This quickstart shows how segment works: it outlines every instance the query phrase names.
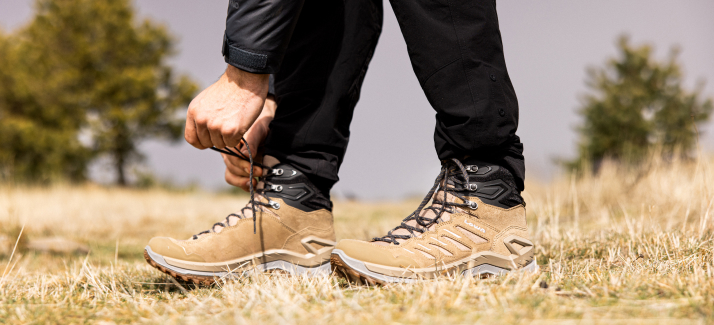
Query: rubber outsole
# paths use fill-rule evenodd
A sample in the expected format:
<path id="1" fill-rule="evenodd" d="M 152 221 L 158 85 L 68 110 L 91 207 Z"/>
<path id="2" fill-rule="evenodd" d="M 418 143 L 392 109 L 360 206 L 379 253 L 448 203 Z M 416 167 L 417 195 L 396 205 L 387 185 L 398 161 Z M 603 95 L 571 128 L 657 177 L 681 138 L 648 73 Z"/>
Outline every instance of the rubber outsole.
<path id="1" fill-rule="evenodd" d="M 391 283 L 407 283 L 416 282 L 415 278 L 409 278 L 389 276 L 371 271 L 361 261 L 351 258 L 339 249 L 332 250 L 330 261 L 317 267 L 309 268 L 283 261 L 276 261 L 257 264 L 255 268 L 251 266 L 228 272 L 208 272 L 184 269 L 168 264 L 162 256 L 153 252 L 148 245 L 144 252 L 144 257 L 149 264 L 160 271 L 173 277 L 178 280 L 199 285 L 211 285 L 220 279 L 244 277 L 255 270 L 262 272 L 278 272 L 293 275 L 312 277 L 323 276 L 328 276 L 332 273 L 356 284 L 371 285 L 385 285 Z M 500 275 L 514 271 L 487 264 L 483 264 L 473 268 L 464 270 L 460 274 L 464 276 L 475 276 Z M 524 267 L 515 271 L 537 272 L 539 268 L 535 260 Z"/>
<path id="2" fill-rule="evenodd" d="M 411 283 L 417 280 L 413 278 L 397 277 L 377 273 L 369 270 L 363 262 L 349 257 L 342 250 L 334 249 L 331 255 L 330 262 L 332 266 L 333 273 L 350 281 L 358 284 L 371 285 L 385 285 L 391 283 Z M 480 277 L 496 275 L 502 275 L 513 271 L 532 272 L 537 272 L 539 268 L 535 260 L 522 268 L 515 270 L 510 270 L 488 264 L 484 264 L 459 272 L 463 276 L 476 276 Z"/>
<path id="3" fill-rule="evenodd" d="M 149 264 L 160 271 L 169 275 L 181 281 L 193 283 L 199 285 L 211 285 L 220 279 L 244 277 L 256 270 L 263 272 L 277 272 L 284 273 L 295 276 L 305 276 L 309 277 L 328 276 L 332 273 L 329 261 L 317 267 L 305 267 L 281 260 L 264 263 L 260 263 L 254 266 L 252 262 L 248 266 L 235 270 L 223 272 L 211 272 L 191 270 L 178 267 L 168 264 L 162 256 L 153 252 L 149 246 L 145 246 L 144 257 Z"/>

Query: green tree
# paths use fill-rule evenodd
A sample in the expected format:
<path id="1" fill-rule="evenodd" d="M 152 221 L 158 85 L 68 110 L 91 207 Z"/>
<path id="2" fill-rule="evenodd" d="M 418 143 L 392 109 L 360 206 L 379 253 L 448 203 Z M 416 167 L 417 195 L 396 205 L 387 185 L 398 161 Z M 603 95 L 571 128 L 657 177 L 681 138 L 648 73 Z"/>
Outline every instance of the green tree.
<path id="1" fill-rule="evenodd" d="M 708 121 L 712 108 L 712 99 L 702 99 L 701 87 L 692 92 L 685 90 L 682 85 L 683 80 L 680 65 L 677 60 L 678 50 L 673 47 L 667 60 L 661 63 L 652 57 L 652 49 L 650 45 L 632 46 L 625 35 L 618 40 L 618 56 L 607 61 L 603 68 L 589 68 L 587 84 L 591 92 L 585 96 L 579 112 L 584 117 L 584 123 L 578 130 L 580 134 L 579 157 L 570 164 L 574 167 L 579 167 L 581 163 L 586 162 L 596 166 L 605 158 L 631 162 L 638 162 L 655 146 L 662 148 L 665 154 L 671 154 L 678 150 L 686 154 L 694 147 L 696 139 L 696 125 Z"/>
<path id="2" fill-rule="evenodd" d="M 74 146 L 79 143 L 78 137 L 81 131 L 91 138 L 89 149 L 79 144 L 78 148 L 90 152 L 91 156 L 106 154 L 111 155 L 119 184 L 126 185 L 126 166 L 142 157 L 136 147 L 142 139 L 159 137 L 176 140 L 180 138 L 183 123 L 177 111 L 188 103 L 198 88 L 186 75 L 177 76 L 166 61 L 175 51 L 175 42 L 165 27 L 147 20 L 137 21 L 130 0 L 36 0 L 34 20 L 16 36 L 19 60 L 26 60 L 27 64 L 11 71 L 12 77 L 27 75 L 27 83 L 34 91 L 18 101 L 22 107 L 38 93 L 50 100 L 36 104 L 40 115 L 30 112 L 24 114 L 34 121 L 51 107 L 58 107 L 55 120 L 66 123 L 61 129 L 68 133 Z M 86 169 L 86 160 L 69 161 L 82 175 Z M 23 146 L 10 152 L 16 156 L 32 150 Z M 27 138 L 31 141 L 35 133 L 27 132 Z M 63 152 L 68 149 L 62 145 L 58 151 Z M 28 175 L 38 175 L 31 170 Z"/>
<path id="3" fill-rule="evenodd" d="M 24 30 L 15 35 L 0 35 L 0 105 L 0 179 L 12 179 L 18 181 L 44 182 L 59 179 L 82 180 L 85 176 L 86 166 L 91 157 L 91 150 L 79 142 L 79 130 L 85 123 L 85 111 L 76 103 L 80 101 L 69 76 L 64 73 L 57 73 L 53 67 L 56 57 L 33 49 L 34 45 L 28 39 L 27 31 Z"/>

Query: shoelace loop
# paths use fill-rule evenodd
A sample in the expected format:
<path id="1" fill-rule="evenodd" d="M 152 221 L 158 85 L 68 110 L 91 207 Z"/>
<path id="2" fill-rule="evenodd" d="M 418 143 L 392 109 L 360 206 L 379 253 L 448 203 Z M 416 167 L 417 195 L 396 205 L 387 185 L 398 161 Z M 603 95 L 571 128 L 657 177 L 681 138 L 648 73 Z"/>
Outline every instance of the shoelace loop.
<path id="1" fill-rule="evenodd" d="M 399 245 L 398 239 L 406 240 L 424 233 L 429 227 L 438 222 L 442 215 L 446 211 L 453 213 L 455 207 L 463 207 L 475 210 L 479 208 L 477 202 L 470 201 L 464 196 L 456 192 L 461 189 L 470 191 L 474 191 L 479 187 L 475 184 L 470 183 L 469 179 L 468 172 L 475 172 L 479 168 L 474 165 L 465 166 L 457 159 L 453 158 L 443 164 L 441 170 L 428 194 L 423 199 L 418 208 L 402 221 L 400 225 L 389 231 L 387 235 L 373 238 L 373 241 L 381 241 L 394 244 Z M 461 174 L 463 181 L 452 177 L 451 179 L 454 183 L 452 188 L 448 184 L 450 173 L 452 167 L 456 167 Z M 462 200 L 464 203 L 449 202 L 447 199 L 449 194 Z M 409 231 L 409 235 L 403 235 L 393 234 L 399 229 L 404 229 Z M 421 213 L 428 210 L 435 212 L 435 217 L 431 218 L 425 217 L 426 213 Z M 435 195 L 439 190 L 443 190 L 443 200 L 439 200 Z M 412 226 L 407 223 L 414 220 L 419 227 Z M 429 201 L 432 201 L 432 205 L 426 208 L 425 207 Z"/>
<path id="2" fill-rule="evenodd" d="M 265 166 L 259 163 L 254 162 L 253 159 L 252 152 L 245 138 L 241 138 L 241 143 L 245 145 L 248 152 L 248 156 L 245 155 L 236 147 L 232 149 L 228 147 L 221 149 L 215 147 L 211 147 L 212 150 L 238 158 L 250 162 L 249 180 L 250 178 L 249 186 L 250 198 L 249 202 L 253 221 L 254 235 L 257 231 L 256 226 L 256 206 L 262 206 L 271 207 L 278 210 L 280 206 L 278 203 L 271 200 L 267 203 L 255 200 L 255 190 L 253 185 L 254 173 L 254 165 L 269 171 L 259 179 L 264 182 L 265 186 L 263 190 L 259 190 L 258 194 L 263 196 L 266 188 L 272 188 L 273 185 L 265 180 L 267 177 L 275 175 L 282 175 L 282 169 L 269 169 Z M 213 225 L 210 230 L 205 230 L 192 236 L 192 239 L 197 239 L 200 235 L 212 232 L 215 227 L 218 226 L 225 228 L 230 225 L 230 217 L 236 217 L 240 219 L 245 217 L 244 211 L 250 207 L 246 206 L 241 209 L 239 214 L 232 213 L 227 216 L 224 222 L 218 222 Z"/>

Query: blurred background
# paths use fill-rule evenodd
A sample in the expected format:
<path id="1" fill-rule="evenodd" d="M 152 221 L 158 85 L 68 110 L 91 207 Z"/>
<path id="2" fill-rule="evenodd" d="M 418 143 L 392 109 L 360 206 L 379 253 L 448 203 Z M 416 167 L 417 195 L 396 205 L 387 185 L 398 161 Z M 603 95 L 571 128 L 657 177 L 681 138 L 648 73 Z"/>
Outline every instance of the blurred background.
<path id="1" fill-rule="evenodd" d="M 4 179 L 35 182 L 85 178 L 104 184 L 196 186 L 211 190 L 225 190 L 222 159 L 214 152 L 196 150 L 182 140 L 180 119 L 191 96 L 215 81 L 226 67 L 220 52 L 228 1 L 147 0 L 102 2 L 98 5 L 86 0 L 4 0 L 0 4 L 0 170 Z M 706 0 L 658 0 L 577 2 L 562 0 L 531 2 L 500 1 L 497 6 L 509 72 L 518 96 L 520 108 L 519 134 L 525 146 L 527 179 L 545 181 L 569 167 L 580 168 L 583 161 L 595 166 L 602 157 L 636 159 L 640 148 L 680 148 L 685 154 L 699 144 L 705 151 L 714 147 L 714 133 L 708 132 L 711 103 L 706 100 L 714 95 L 714 2 Z M 398 199 L 425 194 L 440 169 L 433 146 L 434 114 L 413 75 L 404 43 L 391 7 L 385 2 L 384 27 L 355 112 L 349 149 L 334 193 L 335 197 L 371 200 Z"/>

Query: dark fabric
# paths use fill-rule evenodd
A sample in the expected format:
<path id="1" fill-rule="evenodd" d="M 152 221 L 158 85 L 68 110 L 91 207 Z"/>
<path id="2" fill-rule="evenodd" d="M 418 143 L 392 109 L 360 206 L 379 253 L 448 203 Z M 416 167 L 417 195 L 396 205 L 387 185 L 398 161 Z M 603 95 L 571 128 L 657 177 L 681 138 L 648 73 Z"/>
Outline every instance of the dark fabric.
<path id="1" fill-rule="evenodd" d="M 359 98 L 361 86 L 381 32 L 383 12 L 381 0 L 323 0 L 319 1 L 307 0 L 288 47 L 280 72 L 273 76 L 278 109 L 265 145 L 266 153 L 294 166 L 310 177 L 312 182 L 328 196 L 330 188 L 339 180 L 338 172 L 347 148 L 350 132 L 349 128 L 355 106 Z"/>
<path id="2" fill-rule="evenodd" d="M 228 9 L 223 49 L 223 55 L 226 62 L 238 68 L 252 73 L 269 74 L 279 71 L 281 63 L 302 8 L 304 0 L 230 0 Z"/>
<path id="3" fill-rule="evenodd" d="M 436 149 L 440 159 L 471 157 L 501 165 L 511 170 L 517 180 L 518 188 L 522 190 L 525 171 L 522 143 L 515 133 L 518 125 L 518 105 L 515 92 L 506 68 L 496 9 L 496 2 L 491 0 L 453 1 L 418 0 L 390 0 L 406 42 L 413 69 L 430 103 L 437 113 L 434 137 Z"/>
<path id="4" fill-rule="evenodd" d="M 503 166 L 513 174 L 517 188 L 522 191 L 525 172 L 523 147 L 516 133 L 518 122 L 518 102 L 506 68 L 494 0 L 477 0 L 457 2 L 430 0 L 390 0 L 404 36 L 414 71 L 427 98 L 436 112 L 435 145 L 439 159 L 479 160 Z M 306 174 L 325 193 L 339 180 L 337 175 L 349 141 L 349 126 L 367 68 L 381 31 L 382 17 L 382 0 L 305 0 L 286 49 L 281 69 L 273 76 L 278 108 L 266 145 L 266 153 L 291 164 Z M 255 48 L 245 41 L 245 49 Z"/>

